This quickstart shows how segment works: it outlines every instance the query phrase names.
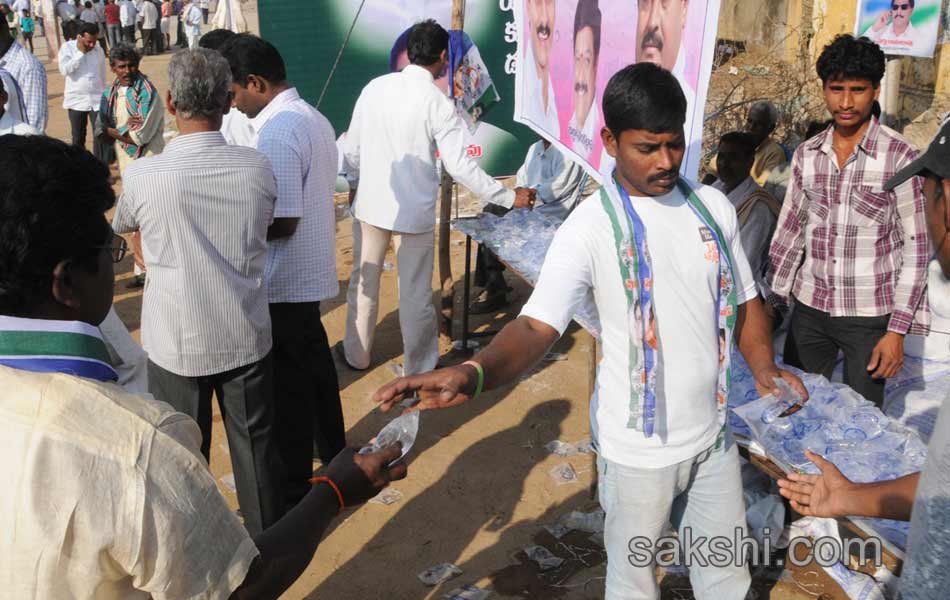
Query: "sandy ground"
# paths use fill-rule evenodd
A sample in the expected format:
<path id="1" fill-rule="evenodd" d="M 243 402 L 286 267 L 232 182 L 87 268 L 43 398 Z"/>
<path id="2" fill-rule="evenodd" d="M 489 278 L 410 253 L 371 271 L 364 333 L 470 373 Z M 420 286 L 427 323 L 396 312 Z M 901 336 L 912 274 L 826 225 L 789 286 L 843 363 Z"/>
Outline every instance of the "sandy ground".
<path id="1" fill-rule="evenodd" d="M 588 439 L 588 367 L 591 349 L 588 334 L 574 326 L 553 348 L 554 355 L 513 385 L 487 393 L 476 402 L 456 409 L 423 414 L 419 435 L 409 458 L 409 478 L 392 486 L 399 498 L 391 504 L 371 503 L 347 513 L 333 524 L 309 568 L 285 596 L 289 598 L 355 599 L 390 598 L 398 599 L 441 598 L 449 591 L 468 583 L 493 590 L 492 598 L 602 598 L 605 555 L 595 537 L 575 531 L 558 540 L 541 527 L 572 510 L 590 511 L 596 508 L 592 455 L 559 458 L 543 448 L 555 439 L 571 442 Z M 395 269 L 383 274 L 380 314 L 372 370 L 358 373 L 338 365 L 349 444 L 365 444 L 389 419 L 375 410 L 369 396 L 392 377 L 401 360 Z M 798 584 L 779 571 L 755 576 L 756 598 L 839 598 L 818 568 L 797 573 Z M 337 226 L 338 297 L 323 303 L 323 319 L 332 345 L 342 339 L 345 313 L 345 290 L 352 262 L 351 221 L 343 217 Z M 138 340 L 142 291 L 125 289 L 131 274 L 131 260 L 127 258 L 117 269 L 115 307 Z M 225 433 L 216 408 L 211 469 L 229 503 L 237 509 L 236 497 L 226 481 L 231 472 Z M 49 135 L 68 140 L 68 124 L 61 100 L 63 80 L 53 65 L 48 65 L 50 100 Z M 531 290 L 509 273 L 509 282 L 514 286 L 509 309 L 493 317 L 473 317 L 473 328 L 496 328 L 516 315 Z M 458 565 L 463 574 L 434 588 L 423 585 L 415 575 L 444 561 Z M 566 561 L 558 568 L 543 572 L 526 558 L 523 547 L 541 544 Z M 167 63 L 171 54 L 144 58 L 142 68 L 162 91 L 167 89 Z M 663 599 L 692 598 L 686 578 L 667 576 L 663 583 Z M 464 265 L 463 237 L 452 235 L 453 271 L 459 281 Z M 558 484 L 549 472 L 568 463 L 577 475 L 574 483 Z M 440 342 L 445 362 L 459 362 L 445 337 Z M 45 60 L 45 47 L 36 50 Z"/>

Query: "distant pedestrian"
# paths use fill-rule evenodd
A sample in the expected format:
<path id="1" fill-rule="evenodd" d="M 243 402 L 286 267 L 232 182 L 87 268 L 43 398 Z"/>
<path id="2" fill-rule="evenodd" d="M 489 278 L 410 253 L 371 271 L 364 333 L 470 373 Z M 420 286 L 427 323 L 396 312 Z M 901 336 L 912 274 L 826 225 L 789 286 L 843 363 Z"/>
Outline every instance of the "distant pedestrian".
<path id="1" fill-rule="evenodd" d="M 31 53 L 34 53 L 33 37 L 35 29 L 35 24 L 32 17 L 31 17 L 29 9 L 23 9 L 20 24 L 21 33 L 23 40 L 24 46 L 28 46 Z"/>

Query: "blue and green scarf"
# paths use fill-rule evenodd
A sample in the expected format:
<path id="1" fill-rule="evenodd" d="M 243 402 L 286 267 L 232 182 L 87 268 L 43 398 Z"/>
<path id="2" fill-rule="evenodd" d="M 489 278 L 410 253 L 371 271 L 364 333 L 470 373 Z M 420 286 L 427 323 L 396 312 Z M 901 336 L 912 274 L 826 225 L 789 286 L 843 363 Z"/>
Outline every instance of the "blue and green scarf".
<path id="1" fill-rule="evenodd" d="M 0 365 L 27 371 L 50 373 L 63 373 L 101 381 L 118 381 L 118 375 L 111 363 L 108 351 L 98 328 L 83 322 L 34 319 L 0 316 Z"/>
<path id="2" fill-rule="evenodd" d="M 616 198 L 601 188 L 601 202 L 611 222 L 618 254 L 619 266 L 627 302 L 627 319 L 629 346 L 628 372 L 631 381 L 628 428 L 643 432 L 649 438 L 654 434 L 656 411 L 656 369 L 659 357 L 652 293 L 652 267 L 645 225 L 635 210 L 625 189 L 614 179 L 617 192 Z M 677 186 L 696 216 L 712 235 L 719 269 L 720 277 L 716 307 L 717 336 L 720 346 L 720 360 L 716 402 L 720 432 L 724 431 L 726 420 L 726 401 L 731 380 L 731 353 L 737 313 L 737 296 L 733 275 L 733 262 L 728 242 L 715 220 L 689 184 L 681 178 Z M 621 219 L 620 214 L 625 214 L 627 218 Z M 722 442 L 721 433 L 717 444 Z"/>

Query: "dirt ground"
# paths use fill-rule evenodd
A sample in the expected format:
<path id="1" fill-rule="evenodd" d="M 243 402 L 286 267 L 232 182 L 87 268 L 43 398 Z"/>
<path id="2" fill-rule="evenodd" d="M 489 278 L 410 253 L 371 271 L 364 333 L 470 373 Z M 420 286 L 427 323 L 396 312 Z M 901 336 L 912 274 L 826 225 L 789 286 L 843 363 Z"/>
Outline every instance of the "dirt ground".
<path id="1" fill-rule="evenodd" d="M 288 598 L 367 599 L 384 597 L 397 599 L 442 598 L 448 591 L 469 584 L 493 590 L 492 598 L 560 598 L 568 600 L 602 597 L 606 555 L 596 537 L 575 531 L 557 540 L 542 527 L 572 510 L 589 511 L 596 509 L 593 455 L 585 454 L 560 459 L 543 448 L 546 443 L 558 439 L 569 442 L 589 439 L 588 404 L 589 335 L 575 326 L 553 347 L 553 354 L 517 383 L 485 394 L 476 402 L 452 410 L 425 413 L 409 461 L 409 477 L 391 486 L 397 497 L 392 504 L 372 503 L 348 512 L 334 523 L 306 572 L 284 597 Z M 374 410 L 370 394 L 392 378 L 402 359 L 394 268 L 383 274 L 380 313 L 371 371 L 354 372 L 338 364 L 344 412 L 350 445 L 361 445 L 374 436 L 389 418 Z M 796 573 L 797 582 L 781 570 L 756 574 L 754 588 L 758 599 L 840 598 L 820 568 Z M 338 297 L 323 303 L 323 318 L 332 346 L 343 337 L 346 286 L 352 262 L 351 221 L 343 217 L 337 224 Z M 139 333 L 142 291 L 125 289 L 131 275 L 131 260 L 127 258 L 117 269 L 115 307 L 137 340 Z M 229 479 L 231 468 L 223 426 L 216 409 L 210 467 L 230 505 L 238 508 Z M 61 100 L 64 79 L 48 61 L 41 41 L 37 50 L 48 66 L 50 102 L 49 135 L 68 140 L 68 124 Z M 473 317 L 473 328 L 496 328 L 517 314 L 531 289 L 507 273 L 514 290 L 508 309 L 493 317 Z M 463 574 L 430 588 L 416 578 L 423 570 L 446 561 L 458 566 Z M 566 561 L 559 567 L 543 572 L 525 556 L 524 547 L 541 544 Z M 162 91 L 167 89 L 167 64 L 171 54 L 144 58 L 142 68 Z M 663 599 L 692 599 L 687 579 L 670 576 L 663 579 Z M 454 275 L 459 282 L 464 268 L 464 238 L 453 233 L 451 249 Z M 577 475 L 573 483 L 558 483 L 549 472 L 568 463 Z M 446 362 L 461 361 L 444 337 L 440 344 Z"/>

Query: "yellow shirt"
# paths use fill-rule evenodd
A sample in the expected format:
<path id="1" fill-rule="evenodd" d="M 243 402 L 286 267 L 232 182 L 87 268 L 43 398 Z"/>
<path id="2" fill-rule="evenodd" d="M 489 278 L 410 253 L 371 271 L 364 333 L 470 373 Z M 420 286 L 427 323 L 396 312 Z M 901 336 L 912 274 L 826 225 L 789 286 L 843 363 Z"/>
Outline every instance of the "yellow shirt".
<path id="1" fill-rule="evenodd" d="M 0 471 L 4 487 L 0 499 L 0 598 L 80 598 L 94 600 L 119 599 L 226 598 L 241 584 L 259 550 L 221 495 L 199 451 L 200 432 L 194 421 L 161 402 L 126 393 L 116 385 L 64 374 L 34 373 L 0 366 Z"/>

